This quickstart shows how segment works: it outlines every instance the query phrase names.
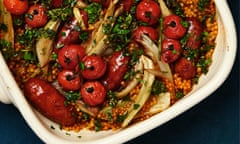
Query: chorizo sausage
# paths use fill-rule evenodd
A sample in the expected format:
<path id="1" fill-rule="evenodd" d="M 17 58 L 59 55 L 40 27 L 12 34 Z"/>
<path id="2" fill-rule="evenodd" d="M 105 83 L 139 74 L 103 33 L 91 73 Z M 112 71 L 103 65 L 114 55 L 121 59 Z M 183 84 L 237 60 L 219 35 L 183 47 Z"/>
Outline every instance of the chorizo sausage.
<path id="1" fill-rule="evenodd" d="M 110 58 L 108 62 L 107 70 L 107 74 L 105 76 L 102 81 L 103 84 L 107 90 L 113 90 L 119 87 L 120 84 L 124 75 L 127 71 L 128 67 L 128 63 L 130 59 L 129 57 L 124 55 L 122 51 L 120 51 L 113 53 L 113 54 Z"/>
<path id="2" fill-rule="evenodd" d="M 203 31 L 203 27 L 200 21 L 199 21 L 195 18 L 188 18 L 187 21 L 190 25 L 188 29 L 188 33 L 189 35 L 188 39 L 186 43 L 186 46 L 187 48 L 196 49 L 200 47 L 202 43 L 202 38 L 201 38 Z"/>
<path id="3" fill-rule="evenodd" d="M 72 114 L 70 110 L 71 106 L 66 106 L 64 105 L 65 97 L 58 92 L 52 85 L 45 81 L 39 78 L 31 78 L 25 83 L 24 88 L 24 92 L 26 96 L 36 109 L 42 113 L 44 115 L 53 121 L 65 126 L 69 126 L 74 124 L 75 123 L 75 119 Z"/>
<path id="4" fill-rule="evenodd" d="M 174 67 L 175 73 L 179 74 L 183 79 L 189 79 L 194 78 L 194 77 L 196 74 L 196 67 L 193 63 L 192 61 L 188 60 L 187 59 L 182 57 L 183 58 L 181 58 L 177 61 L 176 62 Z"/>
<path id="5" fill-rule="evenodd" d="M 59 32 L 57 36 L 57 39 L 55 48 L 59 48 L 65 45 L 67 45 L 73 43 L 77 43 L 80 39 L 79 40 L 80 31 L 77 29 L 78 23 L 77 19 L 75 17 L 73 18 L 72 19 L 72 20 L 66 23 Z"/>
<path id="6" fill-rule="evenodd" d="M 61 29 L 58 33 L 57 38 L 55 45 L 55 48 L 59 48 L 65 45 L 72 44 L 80 42 L 80 37 L 79 39 L 81 28 L 80 30 L 80 25 L 75 17 L 73 17 L 69 22 L 65 23 Z M 82 16 L 84 24 L 87 25 L 88 25 L 88 16 L 86 12 L 82 10 L 80 12 Z"/>

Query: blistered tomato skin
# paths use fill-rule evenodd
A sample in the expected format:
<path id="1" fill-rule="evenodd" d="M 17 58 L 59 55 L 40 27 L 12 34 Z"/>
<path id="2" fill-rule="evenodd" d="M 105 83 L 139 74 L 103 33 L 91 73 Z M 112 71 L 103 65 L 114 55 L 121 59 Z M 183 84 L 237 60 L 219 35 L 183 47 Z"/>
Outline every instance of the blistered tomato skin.
<path id="1" fill-rule="evenodd" d="M 162 46 L 161 59 L 167 63 L 171 63 L 178 59 L 180 55 L 181 51 L 181 45 L 179 41 L 177 40 L 171 39 L 167 39 L 167 38 L 162 41 Z"/>
<path id="2" fill-rule="evenodd" d="M 75 119 L 72 115 L 72 113 L 70 110 L 70 106 L 66 106 L 64 105 L 65 97 L 58 92 L 52 85 L 45 81 L 39 78 L 31 78 L 25 83 L 24 88 L 24 93 L 25 95 L 33 105 L 36 109 L 37 109 L 44 115 L 48 118 L 62 125 L 67 126 L 73 125 L 75 123 Z"/>
<path id="3" fill-rule="evenodd" d="M 71 70 L 75 69 L 77 65 L 78 65 L 80 60 L 84 57 L 86 53 L 85 54 L 85 50 L 82 46 L 78 45 L 67 45 L 65 46 L 58 51 L 58 61 L 61 66 L 65 69 L 69 69 Z"/>
<path id="4" fill-rule="evenodd" d="M 180 17 L 176 15 L 169 15 L 164 18 L 163 25 L 163 32 L 166 37 L 174 39 L 178 39 L 182 38 L 185 34 L 187 30 L 187 28 L 186 28 L 182 25 L 182 21 L 181 17 Z"/>
<path id="5" fill-rule="evenodd" d="M 39 4 L 34 4 L 36 5 L 32 5 L 28 10 L 27 14 L 25 16 L 25 20 L 27 24 L 31 27 L 35 28 L 45 26 L 45 25 L 48 21 L 48 17 L 46 13 L 47 9 L 43 6 Z"/>
<path id="6" fill-rule="evenodd" d="M 74 91 L 80 89 L 80 84 L 81 82 L 80 77 L 79 75 L 74 73 L 74 71 L 70 70 L 62 70 L 62 71 L 58 73 L 58 81 L 60 85 L 60 87 L 61 85 L 63 89 L 69 91 Z"/>
<path id="7" fill-rule="evenodd" d="M 153 41 L 157 41 L 159 38 L 159 34 L 157 30 L 149 26 L 138 26 L 136 30 L 134 32 L 134 39 L 137 40 L 137 41 L 143 39 L 140 37 L 144 34 L 150 37 Z"/>
<path id="8" fill-rule="evenodd" d="M 17 15 L 21 15 L 25 13 L 28 9 L 29 5 L 28 7 L 28 0 L 4 0 L 3 3 L 4 1 L 4 5 L 7 10 L 8 11 L 12 14 Z"/>
<path id="9" fill-rule="evenodd" d="M 203 27 L 201 23 L 201 22 L 194 18 L 189 18 L 186 20 L 190 25 L 188 30 L 189 36 L 189 37 L 186 44 L 186 47 L 193 49 L 196 49 L 200 47 L 202 43 L 202 39 L 201 38 L 203 31 Z"/>
<path id="10" fill-rule="evenodd" d="M 92 80 L 97 79 L 101 77 L 105 74 L 107 67 L 107 63 L 99 56 L 94 55 L 90 56 L 85 56 L 82 61 L 84 65 L 84 67 L 81 73 L 83 77 L 84 78 L 90 80 Z"/>
<path id="11" fill-rule="evenodd" d="M 185 58 L 181 58 L 177 61 L 176 62 L 174 67 L 175 73 L 176 73 L 180 75 L 183 79 L 191 79 L 195 77 L 196 73 L 196 67 L 193 63 L 193 62 Z"/>
<path id="12" fill-rule="evenodd" d="M 153 0 L 143 0 L 137 5 L 136 12 L 136 17 L 137 19 L 150 25 L 156 24 L 159 20 L 161 16 L 161 11 L 158 3 Z"/>
<path id="13" fill-rule="evenodd" d="M 113 53 L 109 60 L 107 68 L 107 70 L 106 74 L 102 80 L 103 85 L 104 85 L 107 90 L 114 90 L 118 88 L 124 76 L 128 69 L 128 63 L 130 59 L 129 57 L 124 55 L 122 51 L 117 52 Z"/>
<path id="14" fill-rule="evenodd" d="M 82 87 L 80 91 L 84 102 L 91 106 L 96 106 L 102 104 L 104 102 L 106 95 L 106 91 L 103 85 L 98 81 L 88 81 L 90 82 L 85 82 Z"/>

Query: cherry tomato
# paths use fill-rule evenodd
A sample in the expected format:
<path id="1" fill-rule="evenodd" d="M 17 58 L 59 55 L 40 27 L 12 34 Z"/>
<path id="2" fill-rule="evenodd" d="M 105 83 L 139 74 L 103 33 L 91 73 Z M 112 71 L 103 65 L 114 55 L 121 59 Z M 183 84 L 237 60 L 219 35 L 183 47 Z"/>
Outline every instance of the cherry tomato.
<path id="1" fill-rule="evenodd" d="M 110 0 L 91 0 L 91 2 L 95 2 L 100 4 L 106 8 L 109 6 L 110 2 Z"/>
<path id="2" fill-rule="evenodd" d="M 178 40 L 170 39 L 164 39 L 162 42 L 162 46 L 161 59 L 167 63 L 170 63 L 178 59 L 179 58 L 181 49 L 181 45 L 179 41 Z"/>
<path id="3" fill-rule="evenodd" d="M 34 28 L 41 27 L 45 25 L 48 21 L 48 17 L 46 13 L 47 9 L 43 6 L 39 4 L 34 4 L 36 5 L 32 5 L 29 9 L 26 15 L 25 20 L 28 25 Z"/>
<path id="4" fill-rule="evenodd" d="M 98 81 L 91 81 L 93 82 L 88 82 L 84 83 L 80 91 L 84 102 L 91 106 L 96 106 L 103 103 L 106 96 L 106 91 L 103 85 Z"/>
<path id="5" fill-rule="evenodd" d="M 169 38 L 175 39 L 179 39 L 183 37 L 185 34 L 187 30 L 182 24 L 182 20 L 181 17 L 180 17 L 176 15 L 169 15 L 164 18 L 163 25 L 163 31 L 164 35 L 168 37 Z"/>
<path id="6" fill-rule="evenodd" d="M 137 5 L 136 12 L 136 18 L 141 21 L 149 24 L 150 25 L 156 24 L 159 20 L 161 15 L 161 11 L 158 3 L 153 0 L 143 0 Z"/>
<path id="7" fill-rule="evenodd" d="M 107 65 L 107 63 L 99 56 L 91 55 L 93 56 L 85 56 L 82 61 L 83 61 L 84 67 L 83 71 L 82 69 L 82 74 L 83 78 L 91 80 L 96 79 L 97 79 L 103 76 L 106 71 Z"/>
<path id="8" fill-rule="evenodd" d="M 5 0 L 3 1 L 5 6 L 5 7 L 7 10 L 8 11 L 12 14 L 17 15 L 21 15 L 25 13 L 28 9 L 28 0 Z"/>
<path id="9" fill-rule="evenodd" d="M 62 6 L 64 0 L 52 0 L 51 3 L 51 4 L 54 8 L 58 8 Z"/>
<path id="10" fill-rule="evenodd" d="M 159 34 L 157 30 L 149 26 L 138 26 L 136 30 L 134 32 L 134 36 L 136 40 L 140 40 L 141 39 L 141 35 L 144 34 L 148 35 L 152 40 L 157 41 L 159 37 Z"/>
<path id="11" fill-rule="evenodd" d="M 194 78 L 194 77 L 196 73 L 196 67 L 193 63 L 193 62 L 183 57 L 182 58 L 176 61 L 174 69 L 176 73 L 177 73 L 184 79 L 189 79 Z"/>
<path id="12" fill-rule="evenodd" d="M 122 0 L 121 2 L 123 5 L 125 11 L 130 11 L 132 6 L 134 2 L 134 0 Z"/>
<path id="13" fill-rule="evenodd" d="M 82 46 L 78 45 L 67 45 L 65 46 L 59 50 L 58 55 L 58 61 L 61 66 L 65 69 L 71 69 L 71 70 L 75 69 L 79 62 L 85 55 L 85 50 Z"/>
<path id="14" fill-rule="evenodd" d="M 80 77 L 79 75 L 74 73 L 75 72 L 71 70 L 67 70 L 65 69 L 58 73 L 58 81 L 61 87 L 62 85 L 63 89 L 71 91 L 71 90 L 74 91 L 80 89 Z"/>

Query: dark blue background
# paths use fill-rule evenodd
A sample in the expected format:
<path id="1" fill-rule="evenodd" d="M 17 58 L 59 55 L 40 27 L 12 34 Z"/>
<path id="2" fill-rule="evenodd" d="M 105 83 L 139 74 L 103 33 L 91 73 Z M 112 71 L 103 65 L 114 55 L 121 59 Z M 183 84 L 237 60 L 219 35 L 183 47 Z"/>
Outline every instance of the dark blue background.
<path id="1" fill-rule="evenodd" d="M 152 144 L 175 144 L 179 143 L 183 144 L 239 144 L 240 142 L 239 131 L 240 127 L 239 122 L 239 79 L 239 51 L 232 71 L 230 75 L 221 87 L 210 96 L 206 99 L 194 107 L 183 114 L 146 134 L 126 143 L 129 144 L 134 144 L 136 143 L 141 144 L 145 143 Z M 33 132 L 28 126 L 16 108 L 12 105 L 5 105 L 0 103 L 0 144 L 41 144 L 43 143 Z M 229 4 L 233 14 L 236 24 L 239 37 L 239 24 L 240 20 L 239 17 L 240 11 L 239 0 L 229 0 Z M 238 42 L 238 50 L 240 47 L 240 42 Z"/>

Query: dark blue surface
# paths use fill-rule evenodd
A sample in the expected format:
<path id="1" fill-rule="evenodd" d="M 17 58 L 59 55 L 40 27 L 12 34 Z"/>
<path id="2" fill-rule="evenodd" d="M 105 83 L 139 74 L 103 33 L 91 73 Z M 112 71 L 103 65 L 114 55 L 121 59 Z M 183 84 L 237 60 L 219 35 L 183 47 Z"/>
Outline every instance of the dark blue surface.
<path id="1" fill-rule="evenodd" d="M 142 136 L 128 142 L 126 144 L 147 144 L 194 144 L 240 144 L 239 130 L 240 128 L 239 121 L 240 123 L 239 114 L 240 116 L 239 105 L 239 65 L 239 49 L 238 51 L 237 57 L 232 71 L 230 75 L 221 87 L 210 96 L 196 106 L 174 119 L 161 126 Z M 12 105 L 5 105 L 0 103 L 0 144 L 41 144 L 43 143 L 33 132 L 28 126 L 16 108 Z M 239 14 L 239 0 L 229 0 L 229 4 L 236 22 L 237 29 L 239 34 L 239 27 L 240 23 Z M 238 42 L 238 50 L 240 47 L 240 42 Z"/>

